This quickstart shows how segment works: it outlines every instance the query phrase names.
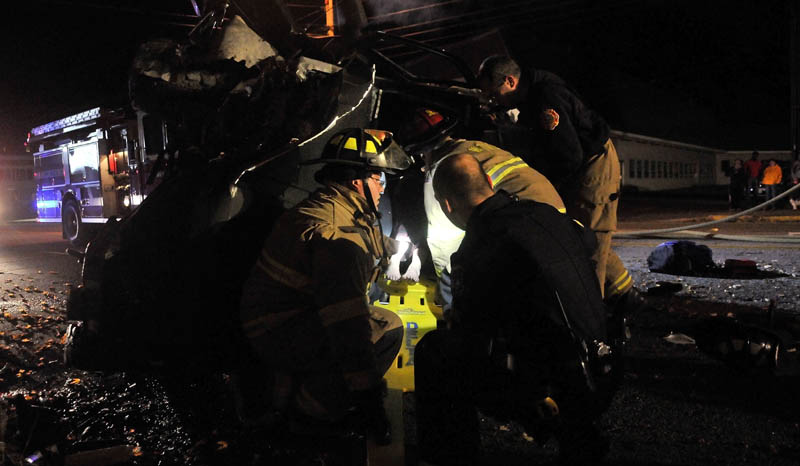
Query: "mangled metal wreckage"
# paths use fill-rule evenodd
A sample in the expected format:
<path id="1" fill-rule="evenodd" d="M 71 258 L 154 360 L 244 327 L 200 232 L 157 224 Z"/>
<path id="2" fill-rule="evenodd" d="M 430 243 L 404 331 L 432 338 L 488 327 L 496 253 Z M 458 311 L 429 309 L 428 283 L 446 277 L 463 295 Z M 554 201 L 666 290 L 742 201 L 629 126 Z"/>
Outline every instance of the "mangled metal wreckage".
<path id="1" fill-rule="evenodd" d="M 186 41 L 156 40 L 143 45 L 133 65 L 129 93 L 134 107 L 164 119 L 170 129 L 169 143 L 159 156 L 166 174 L 158 187 L 126 218 L 111 218 L 81 254 L 83 285 L 69 296 L 67 362 L 80 367 L 214 368 L 235 366 L 245 351 L 236 315 L 240 289 L 272 224 L 281 212 L 307 196 L 317 186 L 312 176 L 316 168 L 303 165 L 303 161 L 316 157 L 333 133 L 349 127 L 379 127 L 392 130 L 402 112 L 424 103 L 452 116 L 465 129 L 474 125 L 483 101 L 473 88 L 475 78 L 460 59 L 417 43 L 379 33 L 364 36 L 349 34 L 319 41 L 291 33 L 291 25 L 281 28 L 254 27 L 234 15 L 220 28 L 215 26 L 225 14 L 225 4 L 211 8 Z M 395 40 L 448 61 L 464 75 L 457 81 L 427 80 L 414 75 L 376 50 L 377 46 Z M 248 18 L 264 18 L 262 10 L 241 8 Z M 280 2 L 264 2 L 280 13 L 286 18 Z"/>

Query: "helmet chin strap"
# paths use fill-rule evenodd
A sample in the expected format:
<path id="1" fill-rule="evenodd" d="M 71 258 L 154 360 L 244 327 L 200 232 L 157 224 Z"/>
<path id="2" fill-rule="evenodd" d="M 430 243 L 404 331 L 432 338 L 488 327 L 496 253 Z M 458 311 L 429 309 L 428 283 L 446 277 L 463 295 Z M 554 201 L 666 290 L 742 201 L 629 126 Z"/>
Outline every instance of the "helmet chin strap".
<path id="1" fill-rule="evenodd" d="M 384 234 L 380 220 L 381 218 L 381 214 L 378 210 L 375 204 L 368 181 L 368 173 L 362 180 L 363 191 L 370 209 L 375 216 L 381 236 L 379 240 L 380 246 L 382 251 L 382 255 L 384 258 L 387 257 L 387 253 L 383 239 Z"/>

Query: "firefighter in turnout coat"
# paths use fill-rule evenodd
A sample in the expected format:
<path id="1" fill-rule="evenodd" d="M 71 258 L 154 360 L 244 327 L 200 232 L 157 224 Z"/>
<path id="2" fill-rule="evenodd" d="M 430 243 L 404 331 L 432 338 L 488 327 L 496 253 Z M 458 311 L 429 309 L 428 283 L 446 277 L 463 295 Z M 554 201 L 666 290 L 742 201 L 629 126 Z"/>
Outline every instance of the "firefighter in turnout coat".
<path id="1" fill-rule="evenodd" d="M 367 290 L 385 265 L 391 252 L 377 222 L 377 207 L 385 182 L 385 173 L 408 168 L 411 159 L 391 140 L 391 134 L 372 130 L 350 129 L 336 135 L 328 142 L 320 158 L 312 162 L 325 164 L 315 177 L 324 186 L 284 214 L 267 240 L 244 288 L 240 311 L 243 329 L 253 349 L 273 377 L 271 401 L 272 409 L 296 412 L 313 419 L 332 422 L 342 419 L 353 406 L 364 413 L 367 424 L 381 443 L 390 442 L 388 424 L 383 410 L 381 379 L 400 349 L 403 333 L 401 320 L 393 312 L 368 305 Z"/>
<path id="2" fill-rule="evenodd" d="M 597 236 L 598 247 L 592 257 L 596 264 L 596 273 L 607 303 L 632 311 L 642 308 L 645 304 L 643 298 L 633 286 L 632 277 L 618 256 L 611 248 L 611 239 L 617 225 L 617 211 L 620 187 L 620 168 L 616 150 L 609 137 L 610 129 L 601 116 L 584 105 L 575 92 L 558 76 L 543 70 L 522 70 L 515 61 L 508 57 L 492 56 L 483 61 L 479 73 L 479 81 L 482 89 L 493 96 L 507 112 L 503 116 L 516 126 L 529 130 L 528 153 L 522 154 L 524 159 L 544 174 L 556 187 L 566 205 L 568 214 L 594 231 Z"/>

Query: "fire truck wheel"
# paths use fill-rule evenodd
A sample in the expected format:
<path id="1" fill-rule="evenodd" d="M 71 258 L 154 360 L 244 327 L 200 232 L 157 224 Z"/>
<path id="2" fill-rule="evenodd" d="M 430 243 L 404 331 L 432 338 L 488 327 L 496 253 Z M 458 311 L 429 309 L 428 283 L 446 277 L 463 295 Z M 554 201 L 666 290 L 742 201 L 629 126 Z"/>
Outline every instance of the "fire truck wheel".
<path id="1" fill-rule="evenodd" d="M 62 226 L 65 238 L 75 247 L 81 249 L 86 245 L 88 238 L 86 226 L 81 220 L 80 209 L 79 205 L 74 200 L 70 200 L 64 203 L 62 214 Z"/>

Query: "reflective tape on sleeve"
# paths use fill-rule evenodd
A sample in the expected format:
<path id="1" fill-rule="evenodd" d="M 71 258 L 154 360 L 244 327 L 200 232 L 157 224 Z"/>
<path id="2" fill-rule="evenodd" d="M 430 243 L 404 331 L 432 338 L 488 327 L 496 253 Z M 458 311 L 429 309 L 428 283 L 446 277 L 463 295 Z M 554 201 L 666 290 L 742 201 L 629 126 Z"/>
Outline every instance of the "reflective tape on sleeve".
<path id="1" fill-rule="evenodd" d="M 290 288 L 307 293 L 311 282 L 310 278 L 304 274 L 280 263 L 263 251 L 257 263 L 258 267 L 274 280 Z"/>
<path id="2" fill-rule="evenodd" d="M 627 270 L 619 276 L 610 286 L 607 286 L 607 293 L 609 296 L 620 295 L 627 290 L 632 282 L 632 277 Z"/>
<path id="3" fill-rule="evenodd" d="M 510 159 L 494 166 L 487 171 L 487 175 L 491 178 L 492 182 L 496 187 L 506 176 L 515 170 L 522 167 L 526 167 L 527 165 L 520 157 L 514 157 Z"/>

